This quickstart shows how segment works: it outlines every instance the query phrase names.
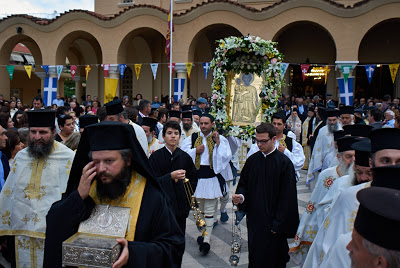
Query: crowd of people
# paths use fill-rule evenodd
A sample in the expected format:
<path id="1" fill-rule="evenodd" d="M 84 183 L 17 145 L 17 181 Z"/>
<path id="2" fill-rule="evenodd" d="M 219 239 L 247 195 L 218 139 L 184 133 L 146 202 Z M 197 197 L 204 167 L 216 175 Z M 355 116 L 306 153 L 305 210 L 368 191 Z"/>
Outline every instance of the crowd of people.
<path id="1" fill-rule="evenodd" d="M 231 197 L 236 211 L 235 223 L 239 224 L 245 215 L 248 231 L 249 267 L 285 267 L 290 258 L 302 267 L 366 267 L 365 263 L 374 267 L 398 267 L 400 263 L 400 249 L 397 245 L 400 201 L 400 187 L 397 178 L 400 167 L 400 129 L 399 99 L 389 97 L 354 100 L 354 105 L 348 106 L 335 102 L 330 95 L 309 97 L 283 96 L 279 98 L 278 109 L 269 122 L 257 124 L 254 139 L 244 141 L 215 129 L 215 119 L 209 112 L 213 104 L 210 97 L 203 93 L 195 100 L 191 95 L 187 101 L 168 104 L 168 98 L 155 96 L 153 101 L 145 100 L 140 93 L 134 99 L 124 96 L 102 105 L 97 98 L 87 95 L 82 103 L 78 103 L 76 96 L 62 98 L 58 94 L 52 106 L 44 107 L 41 96 L 34 97 L 31 106 L 24 106 L 16 97 L 7 102 L 0 94 L 0 247 L 3 257 L 14 267 L 63 267 L 62 243 L 76 233 L 81 223 L 88 219 L 98 205 L 105 205 L 130 208 L 130 218 L 125 237 L 116 239 L 122 248 L 120 256 L 113 267 L 180 267 L 185 246 L 186 220 L 192 208 L 197 207 L 203 221 L 197 241 L 201 253 L 207 256 L 213 244 L 211 239 L 214 227 L 229 220 L 226 206 Z M 306 183 L 312 191 L 306 210 L 299 219 L 296 184 L 300 179 L 300 169 L 307 170 Z M 239 172 L 240 176 L 234 195 L 229 196 L 229 188 L 235 186 Z M 288 238 L 295 238 L 291 244 L 286 243 Z M 240 159 L 248 159 L 241 166 Z"/>

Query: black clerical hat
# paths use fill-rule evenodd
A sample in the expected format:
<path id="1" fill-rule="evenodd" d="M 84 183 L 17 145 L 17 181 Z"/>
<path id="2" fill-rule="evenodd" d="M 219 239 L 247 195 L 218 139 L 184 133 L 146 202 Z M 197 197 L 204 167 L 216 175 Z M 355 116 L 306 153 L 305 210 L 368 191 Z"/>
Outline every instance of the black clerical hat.
<path id="1" fill-rule="evenodd" d="M 369 162 L 370 158 L 371 144 L 370 139 L 366 138 L 362 138 L 364 139 L 355 139 L 359 141 L 357 142 L 352 145 L 352 149 L 356 150 L 355 151 L 355 164 L 359 166 L 368 167 L 370 166 Z"/>
<path id="2" fill-rule="evenodd" d="M 150 131 L 154 131 L 157 124 L 157 120 L 152 118 L 146 117 L 144 117 L 143 120 L 142 125 L 150 127 Z"/>
<path id="3" fill-rule="evenodd" d="M 345 132 L 345 135 L 349 135 L 359 137 L 368 137 L 369 133 L 372 131 L 373 127 L 368 125 L 347 125 L 342 127 Z"/>
<path id="4" fill-rule="evenodd" d="M 327 109 L 326 110 L 326 117 L 338 117 L 339 115 L 339 111 L 336 109 L 329 108 Z"/>
<path id="5" fill-rule="evenodd" d="M 343 106 L 345 107 L 340 107 L 339 110 L 340 111 L 340 115 L 345 114 L 354 114 L 354 107 L 350 106 Z"/>
<path id="6" fill-rule="evenodd" d="M 179 118 L 179 120 L 181 116 L 181 112 L 179 111 L 174 110 L 170 110 L 168 114 L 169 116 L 169 118 L 174 117 Z"/>
<path id="7" fill-rule="evenodd" d="M 85 130 L 89 137 L 89 141 L 90 151 L 114 150 L 118 150 L 125 149 L 129 148 L 129 134 L 126 130 L 125 124 L 121 123 L 119 124 L 96 124 L 88 126 Z"/>
<path id="8" fill-rule="evenodd" d="M 182 112 L 189 111 L 193 110 L 192 109 L 191 105 L 183 105 L 181 108 Z"/>
<path id="9" fill-rule="evenodd" d="M 208 113 L 205 113 L 200 116 L 201 117 L 206 117 L 210 118 L 211 122 L 214 122 L 215 120 L 215 119 L 212 115 Z"/>
<path id="10" fill-rule="evenodd" d="M 182 118 L 188 118 L 192 119 L 193 114 L 192 111 L 182 111 Z"/>
<path id="11" fill-rule="evenodd" d="M 298 112 L 298 109 L 297 108 L 293 108 L 292 111 L 293 112 Z"/>
<path id="12" fill-rule="evenodd" d="M 351 150 L 355 150 L 351 148 L 351 147 L 353 143 L 357 142 L 356 138 L 354 137 L 349 136 L 345 136 L 343 137 L 338 139 L 337 142 L 338 148 L 338 152 L 343 152 Z"/>
<path id="13" fill-rule="evenodd" d="M 340 138 L 344 137 L 345 135 L 345 134 L 344 130 L 338 130 L 333 132 L 334 140 L 335 141 L 336 141 Z"/>
<path id="14" fill-rule="evenodd" d="M 87 126 L 98 123 L 98 117 L 93 115 L 84 115 L 79 117 L 79 127 L 81 128 L 85 128 Z"/>
<path id="15" fill-rule="evenodd" d="M 193 110 L 193 115 L 201 116 L 202 114 L 202 112 L 198 110 Z"/>
<path id="16" fill-rule="evenodd" d="M 104 105 L 105 106 L 107 111 L 107 115 L 117 115 L 123 112 L 122 100 L 117 100 L 109 102 Z"/>
<path id="17" fill-rule="evenodd" d="M 355 230 L 364 238 L 370 242 L 389 250 L 400 251 L 400 245 L 398 242 L 400 239 L 400 212 L 400 191 L 398 190 L 379 187 L 371 187 L 360 190 L 357 194 L 357 198 L 360 203 L 354 225 Z"/>
<path id="18" fill-rule="evenodd" d="M 395 189 L 400 190 L 400 166 L 386 166 L 382 167 L 376 167 L 371 169 L 373 172 L 373 177 L 372 186 L 383 187 Z"/>
<path id="19" fill-rule="evenodd" d="M 52 110 L 48 110 L 42 109 L 40 110 L 31 110 L 26 112 L 28 116 L 28 123 L 29 127 L 55 127 L 55 118 L 56 112 Z"/>
<path id="20" fill-rule="evenodd" d="M 386 149 L 393 149 L 400 150 L 400 129 L 394 128 L 383 128 L 379 129 L 375 129 L 369 133 L 369 137 L 371 140 L 371 153 L 375 153 L 375 152 Z"/>

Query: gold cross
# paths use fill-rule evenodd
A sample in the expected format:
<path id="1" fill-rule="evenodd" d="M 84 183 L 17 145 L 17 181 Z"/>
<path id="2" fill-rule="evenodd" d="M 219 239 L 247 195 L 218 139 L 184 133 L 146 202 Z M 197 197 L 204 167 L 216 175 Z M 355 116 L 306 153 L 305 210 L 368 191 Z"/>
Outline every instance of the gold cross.
<path id="1" fill-rule="evenodd" d="M 34 226 L 37 222 L 39 222 L 42 220 L 38 217 L 38 213 L 37 215 L 36 213 L 34 218 L 32 218 L 32 221 L 34 222 Z"/>
<path id="2" fill-rule="evenodd" d="M 11 192 L 13 192 L 10 188 L 9 186 L 4 192 L 7 198 L 8 197 L 13 193 Z"/>
<path id="3" fill-rule="evenodd" d="M 24 218 L 21 220 L 25 222 L 26 225 L 27 223 L 30 219 L 29 217 L 28 219 L 27 213 Z"/>
<path id="4" fill-rule="evenodd" d="M 317 231 L 313 231 L 312 228 L 312 226 L 309 226 L 309 229 L 311 230 L 307 231 L 306 230 L 306 234 L 310 235 L 310 239 L 314 239 L 314 235 L 318 232 Z"/>

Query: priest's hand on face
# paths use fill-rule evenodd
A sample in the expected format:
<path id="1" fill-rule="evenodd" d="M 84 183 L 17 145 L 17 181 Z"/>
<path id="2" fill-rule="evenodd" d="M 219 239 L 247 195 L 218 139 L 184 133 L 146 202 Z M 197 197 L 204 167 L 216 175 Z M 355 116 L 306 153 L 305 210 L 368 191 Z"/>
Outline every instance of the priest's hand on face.
<path id="1" fill-rule="evenodd" d="M 243 199 L 242 195 L 234 194 L 232 196 L 232 200 L 235 205 L 241 204 L 243 201 Z"/>
<path id="2" fill-rule="evenodd" d="M 203 144 L 196 147 L 196 154 L 201 155 L 203 153 L 205 148 Z"/>
<path id="3" fill-rule="evenodd" d="M 83 167 L 82 174 L 78 188 L 78 192 L 81 197 L 83 200 L 87 198 L 89 194 L 91 183 L 93 179 L 96 175 L 96 168 L 93 161 L 90 161 L 84 168 Z"/>
<path id="4" fill-rule="evenodd" d="M 219 134 L 216 130 L 212 135 L 212 137 L 215 142 L 218 147 L 220 143 Z"/>
<path id="5" fill-rule="evenodd" d="M 171 178 L 176 181 L 174 182 L 177 183 L 179 179 L 180 180 L 184 180 L 186 176 L 186 171 L 182 169 L 174 171 L 171 174 Z"/>
<path id="6" fill-rule="evenodd" d="M 112 268 L 119 268 L 124 266 L 128 264 L 129 257 L 129 253 L 128 244 L 127 240 L 123 238 L 116 239 L 116 241 L 122 245 L 122 251 L 120 256 L 117 261 L 113 264 Z"/>
<path id="7" fill-rule="evenodd" d="M 280 144 L 278 148 L 278 149 L 281 153 L 285 153 L 284 152 L 286 148 L 281 144 Z"/>

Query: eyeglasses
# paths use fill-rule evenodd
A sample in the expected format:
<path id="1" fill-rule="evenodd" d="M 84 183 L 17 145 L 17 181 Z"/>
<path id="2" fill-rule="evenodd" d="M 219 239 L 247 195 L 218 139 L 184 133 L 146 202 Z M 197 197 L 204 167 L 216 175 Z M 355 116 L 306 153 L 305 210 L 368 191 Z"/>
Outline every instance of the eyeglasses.
<path id="1" fill-rule="evenodd" d="M 256 140 L 258 139 L 255 140 L 257 145 L 258 144 L 264 145 L 268 143 L 268 141 L 272 140 L 271 139 L 265 140 Z"/>

